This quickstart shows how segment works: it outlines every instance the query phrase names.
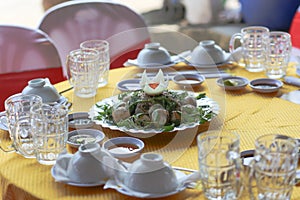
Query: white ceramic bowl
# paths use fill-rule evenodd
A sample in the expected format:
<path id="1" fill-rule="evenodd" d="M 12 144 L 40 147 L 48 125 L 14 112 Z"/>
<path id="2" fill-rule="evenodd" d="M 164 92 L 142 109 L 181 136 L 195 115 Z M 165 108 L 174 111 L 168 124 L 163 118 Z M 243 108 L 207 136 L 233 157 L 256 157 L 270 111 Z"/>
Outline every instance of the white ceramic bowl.
<path id="1" fill-rule="evenodd" d="M 67 170 L 67 175 L 70 180 L 74 182 L 81 183 L 97 183 L 101 182 L 105 183 L 105 180 L 109 177 L 108 173 L 107 168 L 104 161 L 105 157 L 109 157 L 106 153 L 102 151 L 100 145 L 97 143 L 88 143 L 90 144 L 82 145 L 80 146 L 78 151 L 73 155 L 69 162 Z"/>
<path id="2" fill-rule="evenodd" d="M 177 74 L 172 78 L 173 82 L 174 82 L 179 85 L 184 86 L 198 86 L 202 84 L 204 82 L 205 78 L 203 75 L 197 74 Z"/>
<path id="3" fill-rule="evenodd" d="M 102 131 L 95 129 L 77 129 L 79 130 L 74 130 L 68 133 L 68 135 L 67 144 L 73 147 L 77 148 L 82 145 L 84 144 L 93 143 L 98 143 L 100 144 L 103 140 L 105 136 L 105 135 Z"/>
<path id="4" fill-rule="evenodd" d="M 223 63 L 229 58 L 226 54 L 224 50 L 220 49 L 222 48 L 214 43 L 216 42 L 212 40 L 203 40 L 205 41 L 201 41 L 198 46 L 194 48 L 191 54 L 191 58 L 189 62 L 194 65 L 211 65 Z"/>
<path id="5" fill-rule="evenodd" d="M 139 65 L 163 65 L 167 64 L 171 62 L 171 57 L 169 53 L 165 48 L 160 46 L 160 43 L 149 43 L 144 45 L 146 46 L 139 52 L 139 53 L 137 57 L 137 61 Z"/>
<path id="6" fill-rule="evenodd" d="M 113 157 L 118 158 L 127 158 L 134 157 L 140 154 L 144 147 L 144 142 L 141 140 L 137 138 L 131 137 L 115 137 L 117 138 L 112 138 L 103 143 L 103 148 L 107 150 Z"/>
<path id="7" fill-rule="evenodd" d="M 173 169 L 168 163 L 164 162 L 162 155 L 154 153 L 143 153 L 140 159 L 132 163 L 128 170 L 128 174 L 125 178 L 124 183 L 125 186 L 132 190 L 145 193 L 158 194 L 163 194 L 171 192 L 175 190 L 178 186 L 178 181 Z"/>
<path id="8" fill-rule="evenodd" d="M 261 78 L 259 79 L 251 80 L 249 84 L 252 89 L 257 92 L 262 93 L 269 93 L 276 92 L 283 86 L 283 82 L 279 80 L 275 79 L 265 78 Z"/>
<path id="9" fill-rule="evenodd" d="M 28 85 L 23 89 L 22 94 L 33 94 L 37 95 L 41 97 L 44 103 L 52 103 L 57 102 L 59 101 L 61 97 L 56 89 L 50 82 L 48 78 L 38 78 L 36 79 L 35 79 L 28 81 Z"/>

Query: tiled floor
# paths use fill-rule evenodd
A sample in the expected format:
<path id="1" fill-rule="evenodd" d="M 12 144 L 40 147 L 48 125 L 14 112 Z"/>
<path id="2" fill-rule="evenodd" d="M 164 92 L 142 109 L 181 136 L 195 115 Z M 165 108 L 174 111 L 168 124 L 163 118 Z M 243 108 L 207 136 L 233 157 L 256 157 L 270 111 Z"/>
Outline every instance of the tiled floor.
<path id="1" fill-rule="evenodd" d="M 38 26 L 40 20 L 44 12 L 42 5 L 42 0 L 0 0 L 0 24 L 8 24 L 21 25 L 30 27 L 34 28 Z M 145 0 L 141 1 L 135 0 L 120 0 L 120 2 L 123 2 L 137 12 L 142 13 L 147 12 L 154 9 L 158 9 L 162 7 L 163 0 Z"/>

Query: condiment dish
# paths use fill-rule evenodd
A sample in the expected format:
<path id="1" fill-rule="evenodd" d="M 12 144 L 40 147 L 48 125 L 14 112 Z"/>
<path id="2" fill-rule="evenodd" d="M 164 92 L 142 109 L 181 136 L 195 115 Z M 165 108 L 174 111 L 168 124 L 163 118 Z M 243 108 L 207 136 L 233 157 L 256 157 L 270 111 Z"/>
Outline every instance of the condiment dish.
<path id="1" fill-rule="evenodd" d="M 74 129 L 84 129 L 93 127 L 95 123 L 90 119 L 89 120 L 89 116 L 87 112 L 76 112 L 68 115 L 68 120 L 69 128 Z"/>
<path id="2" fill-rule="evenodd" d="M 185 73 L 187 74 L 179 74 L 175 75 L 172 79 L 176 84 L 183 86 L 198 86 L 202 84 L 204 82 L 205 78 L 203 75 L 197 74 Z"/>
<path id="3" fill-rule="evenodd" d="M 265 78 L 259 78 L 261 79 L 257 79 L 250 81 L 249 85 L 253 90 L 253 91 L 261 93 L 269 93 L 276 92 L 283 86 L 283 82 L 279 80 L 275 79 Z"/>
<path id="4" fill-rule="evenodd" d="M 240 90 L 244 88 L 248 85 L 249 82 L 247 78 L 236 76 L 232 76 L 228 77 L 225 77 L 217 79 L 217 83 L 218 85 L 226 90 Z"/>
<path id="5" fill-rule="evenodd" d="M 139 156 L 144 147 L 144 142 L 141 140 L 137 138 L 131 137 L 114 137 L 116 138 L 112 138 L 103 143 L 103 148 L 107 150 L 112 156 L 119 159 L 130 158 L 137 158 L 137 156 Z"/>
<path id="6" fill-rule="evenodd" d="M 79 130 L 74 130 L 68 133 L 68 135 L 67 144 L 71 146 L 72 147 L 78 148 L 80 146 L 84 144 L 93 143 L 101 143 L 103 140 L 105 136 L 105 135 L 102 131 L 95 129 L 77 129 Z"/>

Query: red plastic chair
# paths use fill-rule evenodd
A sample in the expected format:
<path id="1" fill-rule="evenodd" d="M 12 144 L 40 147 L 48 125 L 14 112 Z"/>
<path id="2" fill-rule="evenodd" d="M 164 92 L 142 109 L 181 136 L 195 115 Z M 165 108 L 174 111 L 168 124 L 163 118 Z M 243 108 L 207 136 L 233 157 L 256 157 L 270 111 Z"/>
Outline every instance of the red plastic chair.
<path id="1" fill-rule="evenodd" d="M 293 47 L 296 47 L 300 49 L 300 7 L 299 5 L 297 12 L 296 12 L 292 21 L 291 26 L 289 31 L 291 35 L 291 38 Z"/>
<path id="2" fill-rule="evenodd" d="M 48 38 L 46 34 L 39 30 L 19 26 L 5 25 L 0 25 L 0 92 L 1 90 L 0 99 L 0 111 L 4 109 L 4 102 L 6 98 L 16 93 L 20 93 L 27 84 L 29 80 L 36 78 L 44 78 L 48 77 L 52 83 L 56 83 L 65 80 L 62 72 L 61 61 L 57 50 L 52 41 Z"/>
<path id="3" fill-rule="evenodd" d="M 104 1 L 82 0 L 77 1 L 70 1 L 59 4 L 51 8 L 46 12 L 39 25 L 38 28 L 45 32 L 53 39 L 61 57 L 65 61 L 68 53 L 72 50 L 79 48 L 80 43 L 86 40 L 97 39 L 104 39 L 108 41 L 110 45 L 111 69 L 121 67 L 123 67 L 123 63 L 129 59 L 137 58 L 136 57 L 139 51 L 143 48 L 145 44 L 150 42 L 150 36 L 146 24 L 141 16 L 126 6 L 118 3 Z M 63 62 L 64 69 L 65 71 L 65 62 Z"/>

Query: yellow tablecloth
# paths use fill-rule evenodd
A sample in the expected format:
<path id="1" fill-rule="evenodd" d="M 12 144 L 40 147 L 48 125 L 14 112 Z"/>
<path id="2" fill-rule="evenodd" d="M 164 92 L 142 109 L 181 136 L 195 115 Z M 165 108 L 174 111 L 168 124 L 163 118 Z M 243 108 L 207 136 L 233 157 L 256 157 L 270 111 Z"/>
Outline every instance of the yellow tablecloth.
<path id="1" fill-rule="evenodd" d="M 194 89 L 195 92 L 205 92 L 208 96 L 217 101 L 221 108 L 219 116 L 212 121 L 210 128 L 236 131 L 240 135 L 241 141 L 241 150 L 254 149 L 254 140 L 261 135 L 271 133 L 276 133 L 288 135 L 296 138 L 300 136 L 300 105 L 295 104 L 279 98 L 280 95 L 297 89 L 296 87 L 285 84 L 278 93 L 266 94 L 254 93 L 248 85 L 244 90 L 232 92 L 226 92 L 221 88 L 217 86 L 215 79 L 207 79 L 202 86 Z M 5 153 L 0 150 L 0 181 L 1 183 L 0 192 L 2 199 L 108 199 L 136 199 L 118 193 L 111 189 L 104 190 L 101 186 L 97 187 L 84 188 L 66 185 L 66 184 L 55 182 L 50 173 L 51 166 L 40 165 L 35 159 L 26 159 L 15 153 Z M 156 151 L 163 154 L 164 158 L 173 165 L 183 167 L 194 169 L 198 169 L 197 152 L 197 147 L 194 139 L 198 131 L 195 129 L 174 134 L 167 133 L 145 139 L 146 147 L 145 151 Z M 72 90 L 63 94 L 68 100 L 74 102 L 70 112 L 86 111 L 95 103 L 103 99 L 121 92 L 115 87 L 118 81 L 134 77 L 135 74 L 143 71 L 135 67 L 129 67 L 112 70 L 110 72 L 108 85 L 103 88 L 99 88 L 95 98 L 87 99 L 79 99 L 74 96 Z M 201 187 L 194 189 L 187 189 L 181 193 L 162 199 L 204 199 Z M 235 75 L 247 77 L 250 80 L 265 77 L 264 73 L 250 73 L 241 67 L 237 66 L 231 66 L 229 71 Z M 66 81 L 55 85 L 59 92 L 71 86 Z M 300 187 L 294 187 L 292 199 L 300 199 Z M 1 138 L 4 142 L 8 137 L 8 133 L 0 129 Z M 114 137 L 122 133 L 106 131 L 109 137 Z M 295 69 L 290 67 L 287 75 L 295 75 Z M 173 89 L 183 89 L 170 82 L 169 87 Z M 183 66 L 175 66 L 173 70 L 182 70 Z M 242 199 L 248 199 L 246 191 Z M 208 128 L 203 126 L 204 129 Z"/>

